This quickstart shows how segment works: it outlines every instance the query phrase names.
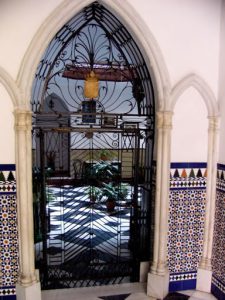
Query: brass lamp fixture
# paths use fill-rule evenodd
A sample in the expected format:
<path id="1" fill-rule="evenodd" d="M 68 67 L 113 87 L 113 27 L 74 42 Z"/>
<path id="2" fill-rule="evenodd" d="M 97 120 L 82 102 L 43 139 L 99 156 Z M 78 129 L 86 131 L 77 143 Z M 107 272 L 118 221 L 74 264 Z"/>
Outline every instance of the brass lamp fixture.
<path id="1" fill-rule="evenodd" d="M 87 75 L 84 85 L 84 97 L 87 98 L 97 98 L 99 93 L 99 82 L 97 77 L 93 70 Z"/>

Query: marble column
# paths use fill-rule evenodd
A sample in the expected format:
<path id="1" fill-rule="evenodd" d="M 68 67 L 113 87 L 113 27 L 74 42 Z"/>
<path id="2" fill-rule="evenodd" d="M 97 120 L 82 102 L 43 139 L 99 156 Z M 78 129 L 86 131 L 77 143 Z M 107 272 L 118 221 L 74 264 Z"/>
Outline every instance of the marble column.
<path id="1" fill-rule="evenodd" d="M 156 180 L 156 188 L 155 205 L 155 209 L 154 230 L 154 240 L 153 257 L 153 261 L 151 267 L 151 273 L 153 274 L 157 274 L 156 270 L 157 270 L 158 263 L 159 241 L 160 211 L 161 186 L 161 180 L 162 172 L 161 168 L 163 143 L 163 112 L 158 112 L 156 116 L 157 136 L 157 159 Z"/>
<path id="2" fill-rule="evenodd" d="M 32 114 L 30 111 L 22 110 L 14 110 L 15 122 L 16 150 L 16 166 L 17 188 L 18 214 L 19 247 L 19 274 L 17 286 L 16 285 L 17 300 L 37 300 L 41 299 L 40 284 L 37 278 L 37 272 L 35 271 L 34 260 L 34 251 L 33 228 L 33 215 L 32 192 L 32 152 L 31 138 L 32 118 Z"/>
<path id="3" fill-rule="evenodd" d="M 157 115 L 157 132 L 158 136 L 157 145 L 157 170 L 156 193 L 155 225 L 154 240 L 154 253 L 153 262 L 150 273 L 148 275 L 148 279 L 147 294 L 158 299 L 163 299 L 167 295 L 169 286 L 169 273 L 167 263 L 167 247 L 168 225 L 169 198 L 170 166 L 171 133 L 172 125 L 172 112 L 166 111 L 167 112 L 162 112 Z"/>
<path id="4" fill-rule="evenodd" d="M 204 227 L 203 252 L 200 262 L 197 274 L 197 285 L 196 289 L 205 292 L 211 292 L 212 268 L 211 260 L 212 258 L 213 234 L 214 226 L 215 212 L 216 190 L 217 166 L 219 144 L 218 146 L 219 126 L 219 117 L 209 117 L 208 140 L 208 148 L 207 171 L 207 177 L 206 200 L 205 222 Z"/>

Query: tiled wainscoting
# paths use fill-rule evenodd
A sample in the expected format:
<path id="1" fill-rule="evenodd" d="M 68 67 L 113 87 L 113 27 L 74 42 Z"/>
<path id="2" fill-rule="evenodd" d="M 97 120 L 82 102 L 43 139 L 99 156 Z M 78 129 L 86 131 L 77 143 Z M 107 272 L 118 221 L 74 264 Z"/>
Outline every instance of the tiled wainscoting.
<path id="1" fill-rule="evenodd" d="M 212 261 L 213 269 L 212 292 L 218 299 L 223 300 L 225 299 L 225 165 L 218 164 L 217 177 L 217 190 L 216 197 L 215 220 L 214 230 L 213 251 L 213 257 Z"/>
<path id="2" fill-rule="evenodd" d="M 169 196 L 170 200 L 169 211 L 169 223 L 168 246 L 168 256 L 170 276 L 170 282 L 169 291 L 175 291 L 189 289 L 195 289 L 196 285 L 197 267 L 202 253 L 204 226 L 204 221 L 206 197 L 206 163 L 171 163 L 170 188 L 170 192 Z"/>
<path id="3" fill-rule="evenodd" d="M 18 244 L 17 221 L 16 189 L 15 170 L 15 165 L 4 165 L 0 164 L 0 299 L 3 300 L 3 299 L 7 300 L 16 299 L 15 290 L 15 283 L 17 278 L 18 268 Z"/>
<path id="4" fill-rule="evenodd" d="M 170 274 L 170 291 L 193 289 L 196 287 L 196 275 L 198 263 L 202 250 L 206 193 L 206 163 L 171 163 L 170 193 L 170 204 L 168 250 L 168 255 Z M 16 299 L 15 290 L 15 284 L 18 273 L 18 246 L 16 189 L 15 170 L 15 165 L 0 165 L 0 300 L 7 300 Z M 225 266 L 225 248 L 224 250 L 225 241 L 225 165 L 218 165 L 217 193 L 215 221 L 215 231 L 213 249 L 213 270 L 212 293 L 220 300 L 225 299 L 225 278 L 224 274 Z"/>

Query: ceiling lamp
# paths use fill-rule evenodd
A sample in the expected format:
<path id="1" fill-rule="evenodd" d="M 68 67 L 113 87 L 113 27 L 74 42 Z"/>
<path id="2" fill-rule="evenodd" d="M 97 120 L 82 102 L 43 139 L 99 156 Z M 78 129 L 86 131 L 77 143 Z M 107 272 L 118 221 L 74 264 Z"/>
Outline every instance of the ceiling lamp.
<path id="1" fill-rule="evenodd" d="M 98 97 L 99 87 L 99 83 L 98 79 L 95 74 L 93 70 L 87 75 L 84 85 L 84 97 L 87 98 L 96 98 Z"/>

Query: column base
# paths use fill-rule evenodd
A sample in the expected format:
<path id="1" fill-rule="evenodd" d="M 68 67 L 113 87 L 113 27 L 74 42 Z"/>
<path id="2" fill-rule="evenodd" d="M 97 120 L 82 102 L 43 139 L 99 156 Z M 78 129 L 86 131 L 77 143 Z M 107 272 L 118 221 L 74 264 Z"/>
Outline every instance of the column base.
<path id="1" fill-rule="evenodd" d="M 41 291 L 40 282 L 37 282 L 29 286 L 26 287 L 19 284 L 16 285 L 16 294 L 17 300 L 41 300 Z"/>
<path id="2" fill-rule="evenodd" d="M 212 275 L 212 271 L 211 270 L 207 270 L 202 268 L 198 268 L 197 275 L 197 279 L 196 290 L 209 293 L 211 292 Z"/>
<path id="3" fill-rule="evenodd" d="M 145 261 L 147 262 L 141 262 L 140 265 L 140 277 L 139 282 L 144 283 L 148 282 L 147 281 L 148 274 L 149 268 L 149 263 L 150 265 L 149 261 Z"/>
<path id="4" fill-rule="evenodd" d="M 160 299 L 160 300 L 165 298 L 169 291 L 169 273 L 168 271 L 163 275 L 159 275 L 150 273 L 148 274 L 147 291 L 147 295 L 154 298 Z"/>

